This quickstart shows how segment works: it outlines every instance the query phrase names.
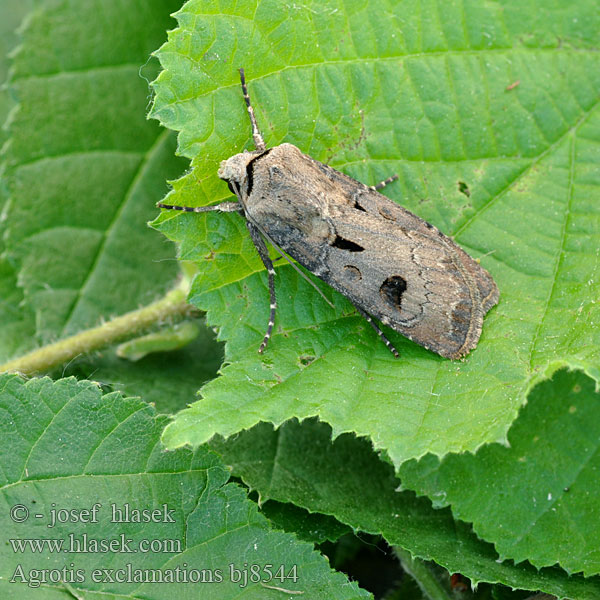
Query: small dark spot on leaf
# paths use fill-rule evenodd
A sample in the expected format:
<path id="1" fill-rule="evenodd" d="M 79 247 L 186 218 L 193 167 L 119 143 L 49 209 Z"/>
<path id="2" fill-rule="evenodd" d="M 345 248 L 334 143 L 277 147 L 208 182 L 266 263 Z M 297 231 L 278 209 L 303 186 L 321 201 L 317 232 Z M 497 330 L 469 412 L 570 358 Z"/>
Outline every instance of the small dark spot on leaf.
<path id="1" fill-rule="evenodd" d="M 471 192 L 468 186 L 465 182 L 460 181 L 459 180 L 458 185 L 459 192 L 464 194 L 465 196 L 470 197 L 471 193 Z"/>
<path id="2" fill-rule="evenodd" d="M 307 366 L 311 364 L 315 359 L 315 357 L 310 355 L 303 355 L 299 357 L 299 361 L 301 365 L 306 367 Z"/>

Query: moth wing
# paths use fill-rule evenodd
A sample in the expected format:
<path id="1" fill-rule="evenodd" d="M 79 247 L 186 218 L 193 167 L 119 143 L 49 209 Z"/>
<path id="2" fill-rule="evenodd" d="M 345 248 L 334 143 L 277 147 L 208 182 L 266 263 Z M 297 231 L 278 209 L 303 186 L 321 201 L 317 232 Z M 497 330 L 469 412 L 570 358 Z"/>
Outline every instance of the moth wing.
<path id="1" fill-rule="evenodd" d="M 354 303 L 402 334 L 445 357 L 459 358 L 475 347 L 480 336 L 484 314 L 498 301 L 498 291 L 492 276 L 450 239 L 434 227 L 374 190 L 363 189 L 352 194 L 353 202 L 346 205 L 335 203 L 329 207 L 330 223 L 335 232 L 334 242 L 329 245 L 327 258 L 328 272 L 321 277 L 333 287 L 351 299 Z"/>
<path id="2" fill-rule="evenodd" d="M 445 357 L 459 358 L 475 347 L 480 336 L 483 316 L 498 300 L 498 289 L 488 272 L 438 229 L 371 188 L 330 167 L 312 159 L 290 144 L 283 144 L 273 148 L 256 161 L 253 171 L 254 190 L 247 199 L 246 214 L 284 250 L 315 274 L 347 297 L 356 305 L 407 337 Z"/>
<path id="3" fill-rule="evenodd" d="M 420 233 L 426 239 L 442 239 L 450 245 L 450 252 L 457 251 L 461 261 L 474 279 L 479 289 L 483 304 L 484 314 L 498 302 L 499 294 L 498 289 L 491 275 L 453 241 L 428 222 L 409 211 L 375 190 L 332 168 L 316 161 L 309 156 L 303 154 L 303 158 L 314 164 L 313 169 L 317 169 L 334 182 L 336 186 L 343 190 L 348 199 L 348 206 L 366 212 L 382 222 L 394 223 L 405 230 Z"/>

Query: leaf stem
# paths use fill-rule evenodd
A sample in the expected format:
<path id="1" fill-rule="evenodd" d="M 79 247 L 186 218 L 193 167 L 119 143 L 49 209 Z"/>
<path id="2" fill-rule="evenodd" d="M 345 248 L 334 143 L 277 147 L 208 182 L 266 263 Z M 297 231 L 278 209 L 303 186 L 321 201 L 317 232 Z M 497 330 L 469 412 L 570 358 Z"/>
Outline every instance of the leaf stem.
<path id="1" fill-rule="evenodd" d="M 117 342 L 166 319 L 175 316 L 182 316 L 189 312 L 192 308 L 186 301 L 189 285 L 188 277 L 183 277 L 179 285 L 170 291 L 162 298 L 146 306 L 110 320 L 97 327 L 86 330 L 56 342 L 37 349 L 21 357 L 0 365 L 0 372 L 18 372 L 24 375 L 34 375 L 41 372 L 46 372 L 53 368 L 65 363 L 82 354 L 89 353 Z"/>
<path id="2" fill-rule="evenodd" d="M 409 552 L 395 545 L 394 551 L 400 561 L 403 570 L 413 577 L 426 598 L 430 600 L 452 600 L 452 595 L 444 587 L 435 575 L 428 564 L 424 561 L 417 558 L 413 558 Z"/>

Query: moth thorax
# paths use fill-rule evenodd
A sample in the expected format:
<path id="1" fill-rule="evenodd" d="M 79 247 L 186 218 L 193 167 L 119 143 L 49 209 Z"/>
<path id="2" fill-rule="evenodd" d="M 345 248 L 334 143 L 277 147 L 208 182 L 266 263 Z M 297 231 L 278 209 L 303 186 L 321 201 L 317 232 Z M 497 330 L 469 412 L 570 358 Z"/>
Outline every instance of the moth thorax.
<path id="1" fill-rule="evenodd" d="M 218 172 L 218 177 L 229 182 L 234 182 L 241 186 L 245 181 L 247 177 L 247 170 L 248 164 L 261 153 L 251 152 L 243 151 L 245 152 L 237 154 L 221 162 Z"/>

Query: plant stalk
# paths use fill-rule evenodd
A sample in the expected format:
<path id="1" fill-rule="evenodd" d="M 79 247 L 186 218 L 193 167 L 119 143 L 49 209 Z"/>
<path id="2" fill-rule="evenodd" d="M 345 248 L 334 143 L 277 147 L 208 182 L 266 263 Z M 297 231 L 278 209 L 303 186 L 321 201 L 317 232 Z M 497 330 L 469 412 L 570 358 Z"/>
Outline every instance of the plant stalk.
<path id="1" fill-rule="evenodd" d="M 186 301 L 189 282 L 185 276 L 181 283 L 159 300 L 144 307 L 115 318 L 97 327 L 83 331 L 54 343 L 39 348 L 0 366 L 0 372 L 17 372 L 29 376 L 48 371 L 75 358 L 80 355 L 92 352 L 122 340 L 170 317 L 184 315 L 192 309 Z"/>
<path id="2" fill-rule="evenodd" d="M 417 558 L 413 558 L 409 552 L 395 545 L 394 551 L 399 560 L 404 571 L 413 577 L 426 598 L 430 600 L 452 600 L 452 595 L 438 580 L 426 562 Z"/>

